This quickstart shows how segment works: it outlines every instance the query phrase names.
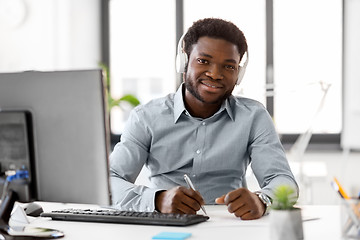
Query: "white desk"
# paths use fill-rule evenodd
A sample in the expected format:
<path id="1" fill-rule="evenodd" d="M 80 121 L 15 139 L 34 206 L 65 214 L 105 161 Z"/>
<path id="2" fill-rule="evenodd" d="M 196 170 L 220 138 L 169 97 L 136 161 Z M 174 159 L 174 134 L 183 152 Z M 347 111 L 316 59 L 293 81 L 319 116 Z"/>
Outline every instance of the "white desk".
<path id="1" fill-rule="evenodd" d="M 47 218 L 31 218 L 31 226 L 45 227 L 57 229 L 63 231 L 65 235 L 64 239 L 86 239 L 90 240 L 113 239 L 150 239 L 155 235 L 163 231 L 186 232 L 192 233 L 190 240 L 204 239 L 208 240 L 214 239 L 218 240 L 223 238 L 230 239 L 254 239 L 265 240 L 270 239 L 269 234 L 269 217 L 267 216 L 257 220 L 247 221 L 243 221 L 228 213 L 225 206 L 214 206 L 208 205 L 206 209 L 210 218 L 207 222 L 185 227 L 150 226 L 145 225 L 112 224 L 96 223 L 53 221 Z M 310 205 L 302 207 L 303 218 L 309 220 L 303 223 L 304 234 L 305 240 L 310 240 L 329 239 L 334 240 L 341 239 L 339 213 L 339 206 L 326 206 Z M 67 208 L 92 208 L 97 206 L 91 205 L 69 204 L 37 202 L 43 207 L 44 211 Z M 316 220 L 310 220 L 308 219 L 320 218 Z"/>

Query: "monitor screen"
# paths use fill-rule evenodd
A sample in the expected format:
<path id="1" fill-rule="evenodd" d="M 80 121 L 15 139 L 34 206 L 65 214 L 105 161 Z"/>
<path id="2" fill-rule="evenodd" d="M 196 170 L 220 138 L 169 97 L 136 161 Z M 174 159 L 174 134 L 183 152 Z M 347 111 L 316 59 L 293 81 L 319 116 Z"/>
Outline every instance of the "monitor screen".
<path id="1" fill-rule="evenodd" d="M 25 111 L 31 114 L 33 138 L 34 158 L 36 181 L 36 200 L 76 203 L 85 203 L 105 205 L 111 204 L 108 168 L 109 142 L 109 135 L 103 79 L 101 70 L 79 70 L 73 71 L 39 72 L 34 71 L 14 73 L 0 73 L 0 111 Z"/>
<path id="2" fill-rule="evenodd" d="M 7 186 L 7 190 L 11 189 L 17 193 L 18 201 L 27 202 L 34 198 L 37 194 L 34 158 L 34 153 L 32 128 L 28 126 L 32 126 L 31 115 L 28 111 L 0 111 L 0 192 L 2 196 L 5 187 Z M 7 176 L 13 175 L 11 182 L 6 183 Z M 20 170 L 15 177 L 16 170 Z M 27 170 L 27 174 L 24 173 L 23 170 Z"/>

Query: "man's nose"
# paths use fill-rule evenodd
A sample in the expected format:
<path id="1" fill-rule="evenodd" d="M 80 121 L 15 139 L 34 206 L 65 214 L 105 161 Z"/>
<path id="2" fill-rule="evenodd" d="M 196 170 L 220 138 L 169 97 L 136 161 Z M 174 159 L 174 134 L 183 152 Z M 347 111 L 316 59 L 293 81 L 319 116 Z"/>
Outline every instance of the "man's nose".
<path id="1" fill-rule="evenodd" d="M 223 75 L 221 66 L 220 66 L 216 64 L 211 64 L 206 72 L 206 76 L 210 77 L 215 80 L 222 79 L 223 79 Z"/>

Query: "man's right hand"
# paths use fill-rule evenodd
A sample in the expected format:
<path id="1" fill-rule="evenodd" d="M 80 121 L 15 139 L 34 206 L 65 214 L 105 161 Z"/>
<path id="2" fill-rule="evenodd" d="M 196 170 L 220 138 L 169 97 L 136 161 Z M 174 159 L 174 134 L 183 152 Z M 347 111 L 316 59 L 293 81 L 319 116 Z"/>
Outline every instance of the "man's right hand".
<path id="1" fill-rule="evenodd" d="M 196 214 L 196 212 L 200 210 L 200 206 L 204 204 L 204 201 L 202 197 L 199 192 L 182 186 L 179 186 L 165 191 L 157 192 L 155 198 L 155 206 L 157 210 L 163 213 L 175 213 L 192 214 Z"/>

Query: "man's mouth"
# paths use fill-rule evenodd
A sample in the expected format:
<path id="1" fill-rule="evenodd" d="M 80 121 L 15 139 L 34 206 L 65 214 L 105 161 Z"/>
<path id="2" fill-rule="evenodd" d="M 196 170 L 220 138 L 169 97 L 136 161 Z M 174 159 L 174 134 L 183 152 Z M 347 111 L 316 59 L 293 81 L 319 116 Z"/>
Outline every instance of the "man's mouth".
<path id="1" fill-rule="evenodd" d="M 222 88 L 223 87 L 212 83 L 208 81 L 201 81 L 201 83 L 211 88 L 215 88 L 214 89 L 218 88 Z"/>

